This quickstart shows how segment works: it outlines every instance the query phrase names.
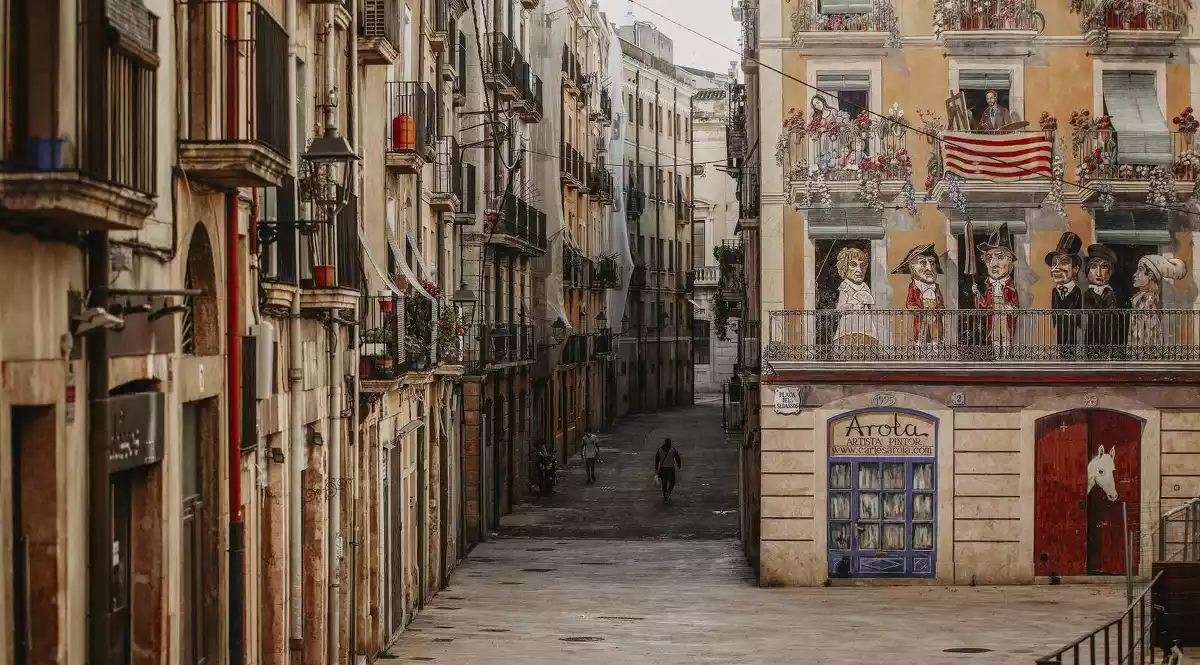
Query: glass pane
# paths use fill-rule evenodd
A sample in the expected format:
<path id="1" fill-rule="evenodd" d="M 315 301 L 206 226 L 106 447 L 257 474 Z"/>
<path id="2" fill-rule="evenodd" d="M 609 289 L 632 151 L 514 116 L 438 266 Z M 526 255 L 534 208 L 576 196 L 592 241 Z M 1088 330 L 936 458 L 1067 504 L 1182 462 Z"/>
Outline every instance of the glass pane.
<path id="1" fill-rule="evenodd" d="M 880 489 L 880 465 L 877 463 L 860 463 L 859 468 L 858 487 L 861 489 Z"/>
<path id="2" fill-rule="evenodd" d="M 914 523 L 912 526 L 912 545 L 914 550 L 933 550 L 933 528 L 931 523 Z"/>
<path id="3" fill-rule="evenodd" d="M 903 521 L 905 517 L 906 498 L 904 493 L 888 493 L 884 495 L 883 506 L 883 520 L 896 520 Z"/>
<path id="4" fill-rule="evenodd" d="M 859 520 L 876 520 L 880 519 L 880 508 L 879 495 L 871 493 L 863 493 L 859 495 Z"/>
<path id="5" fill-rule="evenodd" d="M 885 524 L 883 527 L 883 545 L 882 549 L 890 551 L 897 550 L 903 550 L 905 546 L 905 524 Z"/>
<path id="6" fill-rule="evenodd" d="M 851 489 L 851 464 L 846 463 L 831 464 L 830 471 L 829 487 L 832 489 Z"/>
<path id="7" fill-rule="evenodd" d="M 926 521 L 932 521 L 934 512 L 933 494 L 913 494 L 913 520 Z"/>
<path id="8" fill-rule="evenodd" d="M 830 531 L 829 542 L 829 548 L 835 550 L 847 550 L 851 549 L 851 526 L 849 522 L 831 522 L 829 527 Z"/>
<path id="9" fill-rule="evenodd" d="M 913 489 L 918 490 L 933 490 L 933 463 L 918 463 L 913 465 Z"/>
<path id="10" fill-rule="evenodd" d="M 876 550 L 880 549 L 880 524 L 860 524 L 858 534 L 858 548 L 861 550 Z"/>
<path id="11" fill-rule="evenodd" d="M 905 468 L 905 463 L 885 463 L 883 466 L 883 489 L 895 489 L 904 490 L 906 485 Z"/>
<path id="12" fill-rule="evenodd" d="M 836 492 L 830 494 L 829 514 L 829 518 L 835 520 L 847 520 L 851 519 L 851 496 L 849 492 Z"/>

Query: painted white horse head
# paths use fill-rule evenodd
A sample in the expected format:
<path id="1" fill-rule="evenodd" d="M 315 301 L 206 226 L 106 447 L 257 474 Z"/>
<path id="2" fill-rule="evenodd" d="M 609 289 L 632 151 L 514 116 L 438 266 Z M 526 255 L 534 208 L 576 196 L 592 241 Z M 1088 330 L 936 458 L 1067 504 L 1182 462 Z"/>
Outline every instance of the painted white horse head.
<path id="1" fill-rule="evenodd" d="M 1088 492 L 1098 484 L 1109 500 L 1118 501 L 1114 475 L 1115 465 L 1114 453 L 1116 448 L 1111 448 L 1106 452 L 1104 447 L 1100 446 L 1095 457 L 1091 458 L 1088 464 Z"/>

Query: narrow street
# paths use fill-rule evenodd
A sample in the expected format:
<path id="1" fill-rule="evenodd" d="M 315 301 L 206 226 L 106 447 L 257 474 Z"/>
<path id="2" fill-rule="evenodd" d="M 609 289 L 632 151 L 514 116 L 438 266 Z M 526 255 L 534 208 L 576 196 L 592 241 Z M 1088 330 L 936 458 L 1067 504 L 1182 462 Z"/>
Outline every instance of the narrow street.
<path id="1" fill-rule="evenodd" d="M 812 663 L 851 664 L 1026 663 L 1109 617 L 1122 605 L 1119 588 L 1107 585 L 947 588 L 926 586 L 813 589 L 760 589 L 736 544 L 736 455 L 722 441 L 720 403 L 700 398 L 697 406 L 663 413 L 630 417 L 603 441 L 599 482 L 588 486 L 578 459 L 566 471 L 554 496 L 521 506 L 490 542 L 477 546 L 446 588 L 410 625 L 383 663 L 521 664 Z M 672 502 L 665 505 L 650 476 L 655 446 L 667 435 L 679 443 L 684 467 Z M 946 652 L 966 648 L 976 653 Z"/>

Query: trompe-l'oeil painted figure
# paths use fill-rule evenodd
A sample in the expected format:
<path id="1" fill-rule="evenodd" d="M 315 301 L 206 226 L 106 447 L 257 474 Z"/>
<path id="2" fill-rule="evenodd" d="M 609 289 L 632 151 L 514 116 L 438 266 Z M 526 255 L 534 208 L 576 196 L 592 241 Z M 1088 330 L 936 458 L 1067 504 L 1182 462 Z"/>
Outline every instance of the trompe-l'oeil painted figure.
<path id="1" fill-rule="evenodd" d="M 1060 357 L 1067 358 L 1076 358 L 1077 345 L 1080 340 L 1082 317 L 1077 313 L 1065 313 L 1082 309 L 1083 301 L 1083 293 L 1078 283 L 1078 277 L 1083 261 L 1080 253 L 1083 243 L 1079 236 L 1072 232 L 1064 232 L 1060 238 L 1057 247 L 1046 255 L 1045 262 L 1049 266 L 1053 287 L 1051 305 L 1053 312 L 1053 320 Z"/>
<path id="2" fill-rule="evenodd" d="M 1101 244 L 1093 244 L 1088 247 L 1086 264 L 1088 285 L 1083 294 L 1083 309 L 1092 311 L 1087 314 L 1085 340 L 1088 357 L 1097 359 L 1112 358 L 1119 354 L 1118 346 L 1123 345 L 1119 329 L 1120 320 L 1117 315 L 1094 310 L 1116 310 L 1118 306 L 1117 297 L 1110 284 L 1113 270 L 1117 263 L 1117 256 L 1111 249 Z"/>
<path id="3" fill-rule="evenodd" d="M 942 273 L 933 243 L 927 243 L 912 248 L 898 267 L 893 270 L 891 274 L 905 274 L 912 275 L 906 298 L 906 308 L 919 312 L 926 312 L 930 310 L 943 310 L 946 304 L 936 278 Z M 918 344 L 936 345 L 941 342 L 943 329 L 941 315 L 929 313 L 917 313 L 914 322 L 914 341 Z"/>
<path id="4" fill-rule="evenodd" d="M 840 314 L 834 338 L 834 343 L 857 346 L 874 346 L 878 337 L 872 316 L 865 313 L 874 308 L 875 302 L 870 287 L 866 282 L 869 266 L 869 258 L 865 252 L 855 247 L 844 247 L 838 252 L 836 266 L 842 281 L 839 286 L 839 293 L 836 309 Z"/>
<path id="5" fill-rule="evenodd" d="M 1185 263 L 1177 258 L 1169 258 L 1158 255 L 1147 255 L 1140 258 L 1132 280 L 1136 292 L 1132 299 L 1131 306 L 1133 310 L 1131 317 L 1128 339 L 1131 354 L 1136 358 L 1153 359 L 1156 351 L 1165 343 L 1160 312 L 1162 283 L 1164 279 L 1175 280 L 1183 278 L 1187 271 Z"/>
<path id="6" fill-rule="evenodd" d="M 990 310 L 998 314 L 988 317 L 989 337 L 997 354 L 1005 354 L 1010 349 L 1017 317 L 1001 314 L 1019 309 L 1019 296 L 1016 290 L 1013 275 L 1016 259 L 1013 240 L 1007 224 L 1001 224 L 986 243 L 981 243 L 979 248 L 987 271 L 985 291 L 981 294 L 977 285 L 971 282 L 977 308 Z"/>

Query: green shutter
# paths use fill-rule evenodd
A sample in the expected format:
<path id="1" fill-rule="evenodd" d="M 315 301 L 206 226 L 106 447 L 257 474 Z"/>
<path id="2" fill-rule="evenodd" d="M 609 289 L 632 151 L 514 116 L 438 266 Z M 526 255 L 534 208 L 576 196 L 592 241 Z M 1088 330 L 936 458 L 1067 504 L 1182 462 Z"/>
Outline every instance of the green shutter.
<path id="1" fill-rule="evenodd" d="M 1135 208 L 1117 208 L 1107 211 L 1096 209 L 1095 218 L 1096 238 L 1098 243 L 1118 244 L 1169 245 L 1172 241 L 1168 212 L 1162 209 L 1133 207 Z"/>
<path id="2" fill-rule="evenodd" d="M 825 238 L 844 239 L 880 239 L 884 237 L 883 214 L 870 208 L 835 208 L 815 209 L 808 211 L 808 234 L 811 239 Z"/>
<path id="3" fill-rule="evenodd" d="M 1011 90 L 1011 74 L 1007 71 L 959 71 L 959 90 L 986 90 L 990 89 L 1003 90 Z"/>
<path id="4" fill-rule="evenodd" d="M 1117 141 L 1117 162 L 1121 164 L 1168 166 L 1172 164 L 1172 137 L 1164 115 L 1158 103 L 1154 74 L 1139 72 L 1106 72 L 1103 76 L 1103 96 L 1107 113 L 1111 118 Z"/>

